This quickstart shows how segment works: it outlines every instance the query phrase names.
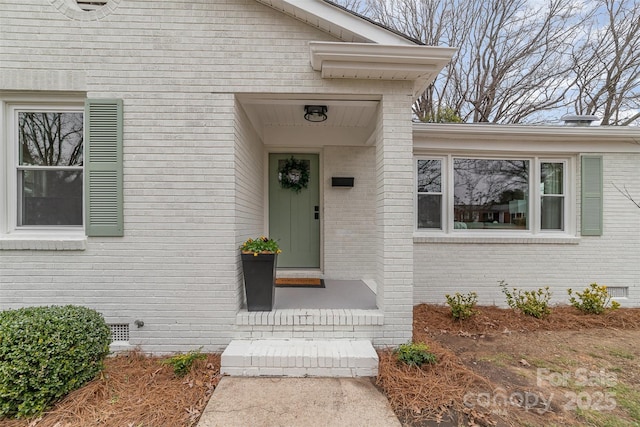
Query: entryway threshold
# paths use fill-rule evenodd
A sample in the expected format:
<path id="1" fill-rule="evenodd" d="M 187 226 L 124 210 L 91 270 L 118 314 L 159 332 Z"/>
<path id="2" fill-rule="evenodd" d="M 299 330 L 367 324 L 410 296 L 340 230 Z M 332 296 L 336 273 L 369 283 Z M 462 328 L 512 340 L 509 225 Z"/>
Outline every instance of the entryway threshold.
<path id="1" fill-rule="evenodd" d="M 378 326 L 384 324 L 384 313 L 378 309 L 367 310 L 363 309 L 277 309 L 270 311 L 254 311 L 250 312 L 245 309 L 241 309 L 237 314 L 236 319 L 236 325 L 247 326 L 315 326 L 319 327 L 328 326 Z"/>
<path id="2" fill-rule="evenodd" d="M 276 268 L 276 275 L 278 278 L 283 277 L 308 278 L 324 278 L 323 270 L 315 268 L 304 269 L 290 268 Z"/>

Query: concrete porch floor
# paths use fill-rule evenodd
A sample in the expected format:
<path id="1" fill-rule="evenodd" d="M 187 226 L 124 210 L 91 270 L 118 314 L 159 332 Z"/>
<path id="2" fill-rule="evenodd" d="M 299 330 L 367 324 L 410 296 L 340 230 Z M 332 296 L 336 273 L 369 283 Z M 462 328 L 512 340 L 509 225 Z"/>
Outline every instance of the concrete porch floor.
<path id="1" fill-rule="evenodd" d="M 325 288 L 285 288 L 277 287 L 275 290 L 274 309 L 280 310 L 285 309 L 354 309 L 375 310 L 377 309 L 375 293 L 361 280 L 337 280 L 325 279 Z"/>

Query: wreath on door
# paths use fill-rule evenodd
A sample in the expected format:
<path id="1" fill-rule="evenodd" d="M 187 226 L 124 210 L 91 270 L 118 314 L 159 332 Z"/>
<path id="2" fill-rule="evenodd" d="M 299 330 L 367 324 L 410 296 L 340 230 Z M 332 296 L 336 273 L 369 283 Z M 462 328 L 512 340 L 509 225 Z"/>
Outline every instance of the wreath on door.
<path id="1" fill-rule="evenodd" d="M 309 161 L 305 160 L 299 160 L 291 156 L 290 158 L 285 160 L 283 164 L 278 171 L 278 179 L 282 188 L 290 189 L 298 193 L 304 188 L 308 188 L 309 176 Z"/>

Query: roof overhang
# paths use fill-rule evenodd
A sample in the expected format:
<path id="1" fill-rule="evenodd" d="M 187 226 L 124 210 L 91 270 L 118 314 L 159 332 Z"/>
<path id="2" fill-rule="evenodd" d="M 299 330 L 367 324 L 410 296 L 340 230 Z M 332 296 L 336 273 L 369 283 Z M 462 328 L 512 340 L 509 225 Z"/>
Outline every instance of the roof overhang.
<path id="1" fill-rule="evenodd" d="M 451 59 L 457 49 L 453 48 L 412 45 L 408 46 L 388 45 L 365 43 L 310 42 L 311 64 L 314 70 L 320 71 L 323 78 L 393 80 L 414 81 L 413 96 L 418 97 L 434 79 L 441 70 Z"/>
<path id="2" fill-rule="evenodd" d="M 321 30 L 345 42 L 390 44 L 399 45 L 415 45 L 416 43 L 403 36 L 381 26 L 372 23 L 359 17 L 355 14 L 320 0 L 255 0 L 261 3 Z"/>
<path id="3" fill-rule="evenodd" d="M 451 124 L 413 123 L 414 150 L 436 150 L 444 152 L 467 151 L 500 152 L 543 152 L 552 153 L 605 152 L 617 152 L 640 153 L 640 128 L 634 127 L 599 126 L 581 127 L 565 126 L 520 125 L 470 124 Z"/>

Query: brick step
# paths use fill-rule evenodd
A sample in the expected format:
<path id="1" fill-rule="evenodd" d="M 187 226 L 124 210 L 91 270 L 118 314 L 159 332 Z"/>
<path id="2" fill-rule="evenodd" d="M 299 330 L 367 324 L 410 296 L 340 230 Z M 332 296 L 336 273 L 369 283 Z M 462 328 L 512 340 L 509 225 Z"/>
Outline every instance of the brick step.
<path id="1" fill-rule="evenodd" d="M 261 339 L 257 340 L 232 340 L 223 353 L 221 359 L 221 374 L 236 376 L 332 377 L 353 377 L 376 376 L 378 369 L 378 356 L 370 341 L 366 340 L 314 340 L 292 339 Z"/>

